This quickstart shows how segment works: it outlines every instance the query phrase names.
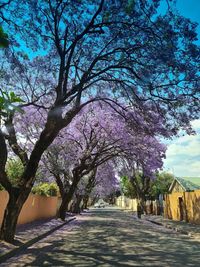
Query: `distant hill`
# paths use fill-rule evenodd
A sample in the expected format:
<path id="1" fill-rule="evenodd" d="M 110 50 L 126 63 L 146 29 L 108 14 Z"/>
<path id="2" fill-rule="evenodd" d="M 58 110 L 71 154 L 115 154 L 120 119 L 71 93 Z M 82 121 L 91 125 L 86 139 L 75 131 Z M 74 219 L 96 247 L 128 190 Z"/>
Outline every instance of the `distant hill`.
<path id="1" fill-rule="evenodd" d="M 200 186 L 200 177 L 180 177 L 183 178 L 185 180 L 192 182 L 192 183 Z"/>

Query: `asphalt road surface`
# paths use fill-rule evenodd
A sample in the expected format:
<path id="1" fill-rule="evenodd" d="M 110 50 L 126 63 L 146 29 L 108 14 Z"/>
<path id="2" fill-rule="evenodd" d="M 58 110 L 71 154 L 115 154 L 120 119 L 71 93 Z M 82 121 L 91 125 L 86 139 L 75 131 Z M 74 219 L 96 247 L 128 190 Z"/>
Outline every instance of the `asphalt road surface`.
<path id="1" fill-rule="evenodd" d="M 0 266 L 16 267 L 27 266 L 74 266 L 79 267 L 102 266 L 149 266 L 153 267 L 157 266 L 161 267 L 166 266 L 174 267 L 179 266 L 193 266 L 200 267 L 200 241 L 191 238 L 180 234 L 172 230 L 153 224 L 149 222 L 134 218 L 131 214 L 124 212 L 117 208 L 102 208 L 100 209 L 92 209 L 88 212 L 78 217 L 78 220 L 70 223 L 34 245 L 23 252 L 23 253 L 12 258 Z"/>

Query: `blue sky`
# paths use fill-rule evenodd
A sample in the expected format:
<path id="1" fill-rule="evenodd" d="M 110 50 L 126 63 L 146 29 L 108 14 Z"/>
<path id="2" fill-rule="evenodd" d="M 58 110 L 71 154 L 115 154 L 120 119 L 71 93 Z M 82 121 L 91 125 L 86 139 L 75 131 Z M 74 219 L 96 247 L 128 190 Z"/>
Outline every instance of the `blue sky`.
<path id="1" fill-rule="evenodd" d="M 165 170 L 172 172 L 173 174 L 177 176 L 200 177 L 200 119 L 192 122 L 192 125 L 198 134 L 194 136 L 188 136 L 188 135 L 173 139 L 168 145 L 168 149 L 166 154 L 166 158 L 164 164 Z M 193 21 L 200 23 L 200 0 L 177 0 L 177 7 L 180 13 L 186 17 L 191 19 Z M 198 26 L 198 43 L 200 46 L 200 26 Z"/>
<path id="2" fill-rule="evenodd" d="M 200 0 L 177 0 L 177 7 L 180 13 L 181 14 L 186 17 L 191 19 L 191 20 L 199 23 L 200 24 Z M 198 42 L 200 45 L 200 25 L 198 27 Z"/>
<path id="3" fill-rule="evenodd" d="M 194 135 L 190 135 L 192 136 L 187 135 L 176 138 L 172 141 L 169 143 L 166 155 L 165 164 L 165 169 L 168 171 L 172 172 L 174 175 L 179 176 L 183 176 L 200 177 L 200 120 L 194 120 L 191 124 L 198 134 Z"/>

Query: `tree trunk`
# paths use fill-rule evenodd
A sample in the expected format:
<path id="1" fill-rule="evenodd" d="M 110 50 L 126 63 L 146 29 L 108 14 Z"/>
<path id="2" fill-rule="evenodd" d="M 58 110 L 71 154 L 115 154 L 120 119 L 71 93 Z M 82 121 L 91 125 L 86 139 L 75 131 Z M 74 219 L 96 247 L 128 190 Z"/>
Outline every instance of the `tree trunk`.
<path id="1" fill-rule="evenodd" d="M 80 180 L 80 178 L 78 177 L 74 177 L 73 182 L 70 187 L 67 193 L 66 191 L 63 195 L 61 204 L 57 214 L 57 217 L 64 221 L 65 220 L 66 212 L 68 208 L 68 206 L 73 197 L 75 191 L 77 187 L 78 183 Z"/>
<path id="2" fill-rule="evenodd" d="M 69 205 L 70 200 L 68 200 L 68 197 L 67 193 L 65 193 L 62 198 L 62 201 L 57 213 L 57 218 L 59 218 L 64 221 L 65 220 L 66 212 L 68 208 L 68 203 Z"/>
<path id="3" fill-rule="evenodd" d="M 89 195 L 85 195 L 83 198 L 83 202 L 82 209 L 87 209 L 89 199 Z"/>
<path id="4" fill-rule="evenodd" d="M 3 221 L 1 226 L 0 235 L 0 240 L 3 240 L 10 243 L 13 243 L 15 235 L 16 228 L 19 215 L 24 204 L 29 194 L 29 190 L 22 192 L 16 197 L 16 193 L 10 194 L 9 195 L 9 200 L 6 209 L 5 209 Z"/>
<path id="5" fill-rule="evenodd" d="M 87 207 L 90 195 L 92 191 L 92 190 L 95 186 L 95 180 L 97 169 L 96 167 L 95 169 L 91 171 L 90 177 L 88 183 L 86 187 L 85 194 L 83 198 L 83 202 L 82 209 L 87 209 Z"/>
<path id="6" fill-rule="evenodd" d="M 71 212 L 74 213 L 79 214 L 81 211 L 80 204 L 82 200 L 82 196 L 81 195 L 77 195 L 76 198 L 73 203 Z"/>
<path id="7" fill-rule="evenodd" d="M 142 214 L 146 213 L 146 200 L 144 196 L 145 195 L 140 194 L 138 198 L 140 203 L 141 209 Z"/>
<path id="8" fill-rule="evenodd" d="M 97 195 L 92 199 L 91 206 L 93 206 L 97 200 L 99 196 Z"/>

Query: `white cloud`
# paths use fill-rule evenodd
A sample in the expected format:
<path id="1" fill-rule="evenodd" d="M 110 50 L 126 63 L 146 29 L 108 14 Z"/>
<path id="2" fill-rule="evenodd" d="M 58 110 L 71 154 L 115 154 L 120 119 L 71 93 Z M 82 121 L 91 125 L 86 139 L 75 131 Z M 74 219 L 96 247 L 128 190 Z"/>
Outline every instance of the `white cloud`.
<path id="1" fill-rule="evenodd" d="M 190 136 L 186 135 L 187 136 L 182 136 L 173 140 L 168 144 L 168 148 L 166 154 L 166 158 L 164 162 L 164 166 L 166 170 L 170 170 L 177 176 L 195 176 L 200 177 L 200 133 L 198 133 L 200 128 L 200 120 L 194 120 L 191 124 L 197 132 L 197 134 L 195 135 Z"/>
<path id="2" fill-rule="evenodd" d="M 179 139 L 177 140 L 173 143 L 168 146 L 167 152 L 166 154 L 167 158 L 170 157 L 168 158 L 175 156 L 175 157 L 182 156 L 190 156 L 194 157 L 199 156 L 200 158 L 200 136 L 194 136 L 190 137 L 186 142 L 185 139 L 179 140 Z"/>
<path id="3" fill-rule="evenodd" d="M 175 165 L 169 164 L 168 166 L 167 164 L 165 165 L 169 167 L 165 169 L 169 171 L 172 173 L 176 176 L 181 177 L 200 177 L 200 166 L 199 161 L 192 161 L 185 159 L 187 160 L 182 160 L 182 161 L 178 163 L 180 164 L 176 163 Z M 170 166 L 174 166 L 172 167 L 170 169 Z"/>
<path id="4" fill-rule="evenodd" d="M 198 119 L 194 120 L 191 122 L 191 124 L 194 128 L 195 130 L 199 130 L 200 128 L 200 119 L 196 120 Z"/>

